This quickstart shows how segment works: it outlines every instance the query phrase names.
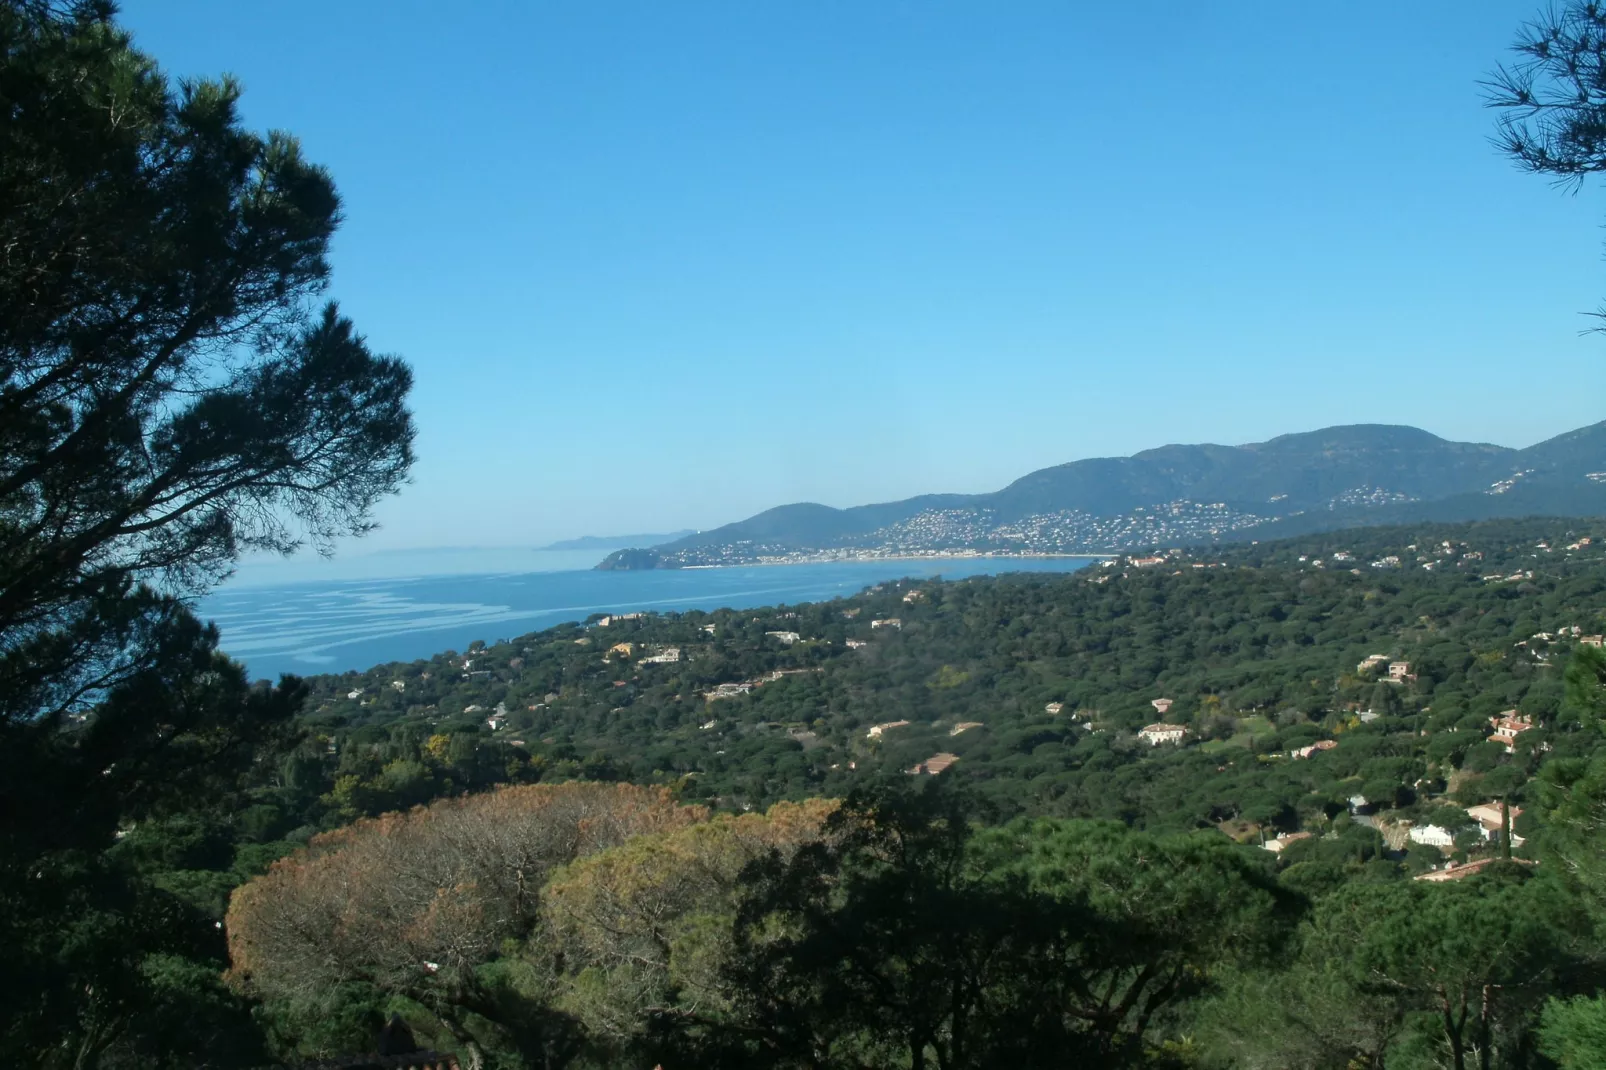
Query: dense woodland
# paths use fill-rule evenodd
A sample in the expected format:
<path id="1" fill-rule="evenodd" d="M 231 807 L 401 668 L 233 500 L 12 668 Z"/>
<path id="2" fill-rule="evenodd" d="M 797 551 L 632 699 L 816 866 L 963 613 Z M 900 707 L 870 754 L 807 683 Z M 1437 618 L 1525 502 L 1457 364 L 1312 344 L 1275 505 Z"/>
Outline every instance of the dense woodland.
<path id="1" fill-rule="evenodd" d="M 134 829 L 119 844 L 204 916 L 226 921 L 234 957 L 229 982 L 284 1054 L 349 1051 L 392 1012 L 443 1048 L 477 1051 L 488 1065 L 909 1065 L 921 1043 L 935 1065 L 1066 1065 L 1064 1052 L 1105 1065 L 1287 1066 L 1422 1065 L 1546 1066 L 1538 1028 L 1549 994 L 1592 994 L 1598 973 L 1590 886 L 1563 879 L 1594 864 L 1570 856 L 1606 714 L 1606 658 L 1586 642 L 1606 628 L 1606 525 L 1538 520 L 1349 532 L 1073 573 L 891 583 L 833 602 L 752 610 L 599 618 L 409 663 L 307 680 L 301 739 L 230 813 L 195 813 Z M 1445 1019 L 1431 972 L 1379 988 L 1355 950 L 1375 937 L 1390 970 L 1455 959 L 1467 994 L 1500 984 L 1500 999 Z M 952 1007 L 930 992 L 885 995 L 897 983 L 943 988 L 956 970 L 981 987 L 976 1006 Z M 933 1018 L 919 1040 L 865 1049 L 918 1001 Z M 875 965 L 898 976 L 855 979 L 834 956 L 842 942 L 875 946 Z M 1468 818 L 1465 808 L 1503 799 L 1519 810 L 1506 838 Z M 1513 710 L 1535 722 L 1508 748 L 1490 740 L 1494 717 Z M 1186 726 L 1183 743 L 1149 745 L 1136 732 L 1154 721 Z M 1411 879 L 1483 858 L 1496 868 L 1444 883 Z M 1372 654 L 1410 665 L 1409 680 L 1360 664 Z M 985 977 L 1031 977 L 1030 990 L 991 991 Z M 1446 828 L 1453 843 L 1412 843 L 1415 826 Z M 1044 945 L 1014 946 L 1039 910 Z M 922 765 L 939 753 L 958 758 L 935 776 Z M 1260 845 L 1302 831 L 1278 853 Z"/>
<path id="2" fill-rule="evenodd" d="M 1606 550 L 1591 524 L 1538 522 L 1353 532 L 1233 550 L 1204 560 L 1177 553 L 1164 566 L 1095 568 L 1079 574 L 885 585 L 848 599 L 810 605 L 592 621 L 361 673 L 312 678 L 305 720 L 323 746 L 305 745 L 296 777 L 313 777 L 344 820 L 499 781 L 578 777 L 666 785 L 682 797 L 732 809 L 849 790 L 869 772 L 909 769 L 940 752 L 960 756 L 953 770 L 1009 812 L 1117 819 L 1153 828 L 1191 828 L 1236 819 L 1291 831 L 1313 810 L 1343 805 L 1360 777 L 1380 800 L 1422 794 L 1413 784 L 1446 765 L 1468 768 L 1457 787 L 1464 794 L 1497 765 L 1531 770 L 1541 745 L 1573 745 L 1554 725 L 1564 696 L 1559 671 L 1576 638 L 1601 632 Z M 1492 716 L 1510 708 L 1539 717 L 1546 727 L 1525 735 L 1519 755 L 1482 741 Z M 1134 734 L 1155 720 L 1189 726 L 1189 746 L 1152 748 Z M 1375 654 L 1410 663 L 1412 681 L 1387 683 L 1386 666 L 1358 673 L 1358 663 Z M 1344 745 L 1300 763 L 1269 759 L 1329 737 Z M 748 693 L 717 698 L 720 685 L 754 683 Z M 911 722 L 867 739 L 874 724 Z M 1394 556 L 1402 567 L 1369 567 Z M 1163 716 L 1151 701 L 1174 700 Z M 669 649 L 679 661 L 653 663 Z"/>

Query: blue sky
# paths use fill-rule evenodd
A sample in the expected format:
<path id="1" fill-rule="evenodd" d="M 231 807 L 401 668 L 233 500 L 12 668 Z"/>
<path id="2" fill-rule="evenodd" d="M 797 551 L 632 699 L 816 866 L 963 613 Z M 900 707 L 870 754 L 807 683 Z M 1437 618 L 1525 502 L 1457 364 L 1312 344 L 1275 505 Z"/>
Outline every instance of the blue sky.
<path id="1" fill-rule="evenodd" d="M 291 130 L 334 174 L 347 204 L 331 291 L 379 349 L 406 356 L 416 369 L 419 465 L 363 549 L 448 545 L 531 545 L 566 536 L 711 527 L 790 500 L 848 505 L 934 491 L 990 491 L 1037 467 L 1175 442 L 1243 442 L 1344 422 L 1408 423 L 1450 437 L 1522 446 L 1606 417 L 1599 377 L 1606 338 L 1579 335 L 1606 290 L 1602 258 L 1606 204 L 1594 187 L 1572 197 L 1514 169 L 1488 145 L 1492 119 L 1476 87 L 1537 7 L 1531 2 L 1172 3 L 724 2 L 230 4 L 125 0 L 122 20 L 173 75 L 237 74 L 250 124 Z"/>

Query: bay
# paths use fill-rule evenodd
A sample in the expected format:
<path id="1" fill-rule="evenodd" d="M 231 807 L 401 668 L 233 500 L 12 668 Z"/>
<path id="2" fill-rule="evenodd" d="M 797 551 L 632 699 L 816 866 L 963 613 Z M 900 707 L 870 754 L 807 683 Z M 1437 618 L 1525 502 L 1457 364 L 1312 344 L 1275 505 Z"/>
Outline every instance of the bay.
<path id="1" fill-rule="evenodd" d="M 461 650 L 477 639 L 492 642 L 600 613 L 753 607 L 818 601 L 852 594 L 878 583 L 906 577 L 955 579 L 1008 572 L 1070 572 L 1092 563 L 1089 558 L 931 558 L 624 572 L 566 568 L 544 571 L 528 570 L 536 558 L 517 558 L 526 570 L 401 576 L 373 575 L 374 568 L 332 578 L 283 583 L 264 582 L 260 575 L 221 588 L 202 602 L 197 611 L 220 627 L 222 650 L 245 664 L 254 678 L 363 670 L 384 662 L 417 660 L 446 650 Z"/>

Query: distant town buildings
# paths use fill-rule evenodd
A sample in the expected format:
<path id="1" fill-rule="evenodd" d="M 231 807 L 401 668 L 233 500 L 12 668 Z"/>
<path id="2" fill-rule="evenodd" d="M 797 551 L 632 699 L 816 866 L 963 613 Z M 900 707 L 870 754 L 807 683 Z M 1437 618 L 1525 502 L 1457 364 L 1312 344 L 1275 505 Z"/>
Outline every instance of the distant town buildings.
<path id="1" fill-rule="evenodd" d="M 1498 843 L 1503 828 L 1502 815 L 1505 804 L 1499 801 L 1489 802 L 1466 808 L 1466 813 L 1476 821 L 1486 840 Z M 1513 806 L 1510 810 L 1510 821 L 1513 826 L 1523 812 L 1522 808 Z M 1521 846 L 1526 839 L 1512 832 L 1511 837 L 1512 847 Z"/>
<path id="2" fill-rule="evenodd" d="M 901 630 L 902 623 L 900 618 L 886 618 L 880 619 L 872 620 L 871 625 L 872 629 L 891 628 Z"/>
<path id="3" fill-rule="evenodd" d="M 1415 826 L 1409 829 L 1407 835 L 1411 842 L 1443 849 L 1452 847 L 1454 843 L 1454 836 L 1447 830 L 1439 825 L 1431 825 Z"/>
<path id="4" fill-rule="evenodd" d="M 1050 715 L 1057 715 L 1061 713 L 1064 707 L 1062 702 L 1055 701 L 1045 705 L 1045 712 Z"/>
<path id="5" fill-rule="evenodd" d="M 866 737 L 872 739 L 877 739 L 881 738 L 884 732 L 891 729 L 907 726 L 910 722 L 907 720 L 896 720 L 898 721 L 887 722 L 871 726 L 866 733 Z"/>
<path id="6" fill-rule="evenodd" d="M 1313 754 L 1333 749 L 1339 745 L 1333 740 L 1321 740 L 1290 752 L 1291 757 L 1302 759 L 1307 759 Z"/>
<path id="7" fill-rule="evenodd" d="M 681 659 L 681 647 L 667 647 L 657 653 L 642 659 L 642 664 L 667 664 L 678 663 Z"/>
<path id="8" fill-rule="evenodd" d="M 1154 746 L 1162 744 L 1180 744 L 1188 733 L 1185 726 L 1157 723 L 1146 726 L 1138 734 L 1138 738 Z"/>
<path id="9" fill-rule="evenodd" d="M 1508 753 L 1513 753 L 1516 741 L 1522 732 L 1531 730 L 1534 726 L 1533 720 L 1530 715 L 1519 714 L 1517 710 L 1511 709 L 1489 719 L 1494 730 L 1489 741 L 1503 745 Z"/>
<path id="10" fill-rule="evenodd" d="M 958 756 L 951 753 L 943 752 L 935 755 L 910 769 L 909 773 L 915 775 L 936 775 L 941 773 L 958 761 Z"/>
<path id="11" fill-rule="evenodd" d="M 1174 699 L 1163 697 L 1151 700 L 1151 705 L 1156 711 L 1162 715 L 1166 714 L 1174 704 Z"/>
<path id="12" fill-rule="evenodd" d="M 1490 857 L 1464 863 L 1447 862 L 1443 869 L 1435 870 L 1420 874 L 1413 879 L 1420 881 L 1437 882 L 1457 880 L 1474 875 L 1501 860 L 1495 857 Z M 1522 859 L 1511 859 L 1515 864 L 1526 866 L 1536 866 L 1538 862 Z"/>
<path id="13" fill-rule="evenodd" d="M 1283 834 L 1265 842 L 1262 846 L 1266 850 L 1278 855 L 1291 844 L 1312 838 L 1313 833 L 1306 831 L 1298 831 L 1298 832 Z"/>
<path id="14" fill-rule="evenodd" d="M 610 615 L 601 617 L 596 623 L 596 627 L 608 627 L 615 623 L 639 620 L 644 618 L 645 614 L 638 612 L 633 613 Z"/>
<path id="15" fill-rule="evenodd" d="M 794 644 L 800 640 L 800 634 L 794 631 L 767 631 L 765 635 L 776 639 L 784 645 L 789 646 Z"/>

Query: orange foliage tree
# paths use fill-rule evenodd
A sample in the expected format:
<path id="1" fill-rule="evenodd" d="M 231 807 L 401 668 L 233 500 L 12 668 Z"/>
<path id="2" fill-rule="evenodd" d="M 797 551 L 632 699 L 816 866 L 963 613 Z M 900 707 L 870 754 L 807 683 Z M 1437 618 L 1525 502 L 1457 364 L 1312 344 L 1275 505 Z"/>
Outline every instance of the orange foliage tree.
<path id="1" fill-rule="evenodd" d="M 624 1042 L 639 1034 L 656 1018 L 719 1017 L 730 1006 L 723 979 L 740 892 L 738 877 L 747 863 L 775 852 L 788 859 L 802 844 L 817 841 L 837 802 L 815 799 L 800 803 L 778 803 L 765 814 L 720 815 L 706 822 L 638 838 L 580 860 L 554 873 L 544 892 L 547 924 L 540 935 L 561 966 L 554 994 L 556 1005 L 579 1018 L 594 1038 Z"/>
<path id="2" fill-rule="evenodd" d="M 556 868 L 641 835 L 666 833 L 707 820 L 704 807 L 678 805 L 666 790 L 622 784 L 572 783 L 511 787 L 367 820 L 315 838 L 307 847 L 233 892 L 227 917 L 231 983 L 242 990 L 289 1005 L 317 1006 L 321 995 L 340 985 L 359 981 L 429 1006 L 449 1033 L 464 1038 L 464 1010 L 492 1018 L 475 970 L 497 955 L 506 942 L 526 939 L 540 919 L 542 886 Z"/>

